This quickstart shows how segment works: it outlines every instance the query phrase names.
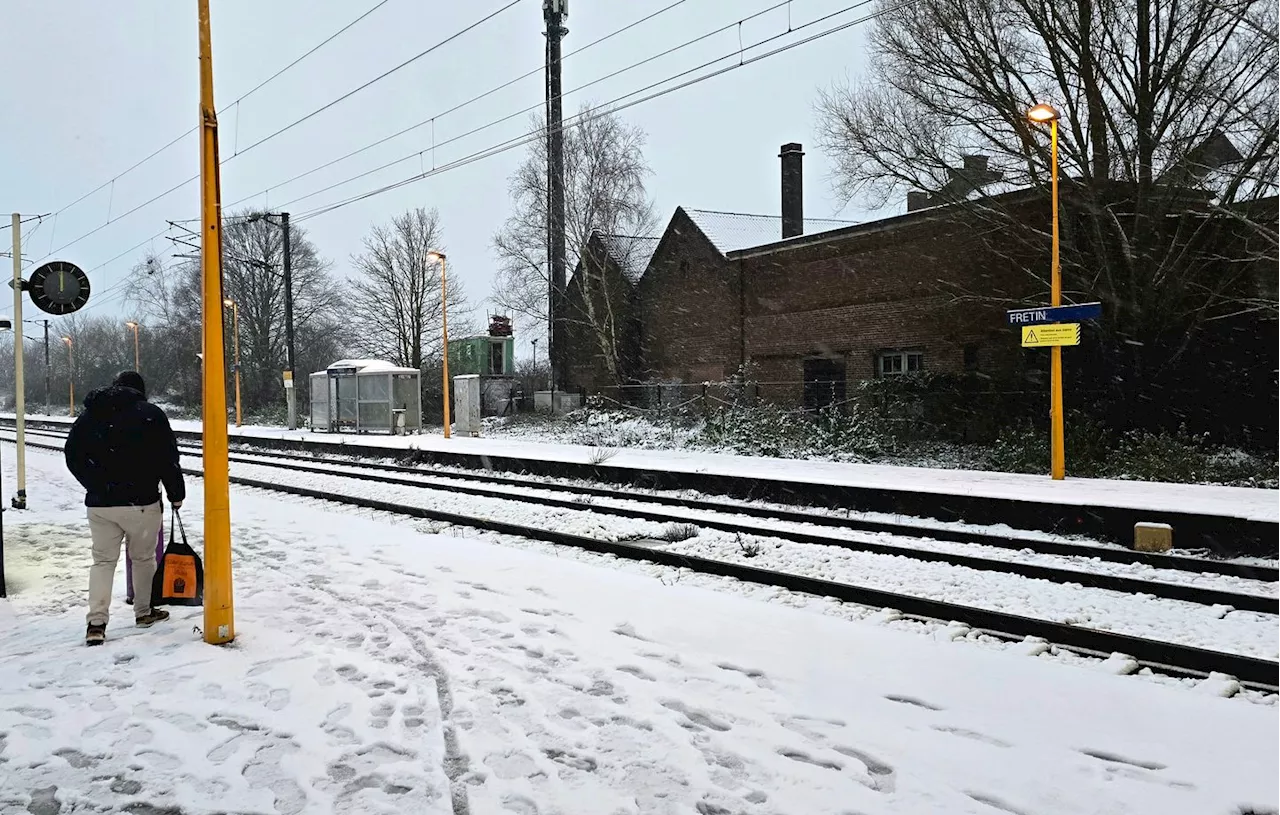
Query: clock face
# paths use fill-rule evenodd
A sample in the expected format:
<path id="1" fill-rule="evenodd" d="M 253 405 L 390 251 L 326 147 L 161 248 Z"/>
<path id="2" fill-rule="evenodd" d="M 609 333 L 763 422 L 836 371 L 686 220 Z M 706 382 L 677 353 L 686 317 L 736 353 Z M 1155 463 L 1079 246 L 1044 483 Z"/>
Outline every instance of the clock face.
<path id="1" fill-rule="evenodd" d="M 35 305 L 47 313 L 62 315 L 78 311 L 86 304 L 90 293 L 90 282 L 84 271 L 74 264 L 64 261 L 54 261 L 37 268 L 31 275 L 28 285 L 30 295 Z"/>

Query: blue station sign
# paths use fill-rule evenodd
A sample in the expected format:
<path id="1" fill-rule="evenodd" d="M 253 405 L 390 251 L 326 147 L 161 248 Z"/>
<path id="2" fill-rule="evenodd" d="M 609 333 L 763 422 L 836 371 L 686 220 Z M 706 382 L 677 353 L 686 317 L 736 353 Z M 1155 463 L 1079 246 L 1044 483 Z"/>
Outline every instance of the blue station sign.
<path id="1" fill-rule="evenodd" d="M 1102 311 L 1101 302 L 1089 303 L 1063 306 L 1020 309 L 1007 311 L 1008 324 L 1012 326 L 1023 326 L 1059 323 L 1073 323 L 1101 318 Z"/>

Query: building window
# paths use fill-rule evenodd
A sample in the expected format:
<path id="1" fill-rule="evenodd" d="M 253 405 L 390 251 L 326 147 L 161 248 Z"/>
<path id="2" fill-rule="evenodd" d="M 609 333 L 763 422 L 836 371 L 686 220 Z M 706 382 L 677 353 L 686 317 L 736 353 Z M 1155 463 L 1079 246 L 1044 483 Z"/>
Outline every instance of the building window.
<path id="1" fill-rule="evenodd" d="M 804 406 L 807 411 L 815 412 L 823 409 L 842 404 L 846 397 L 846 366 L 843 358 L 814 358 L 803 360 Z"/>
<path id="2" fill-rule="evenodd" d="M 967 344 L 963 346 L 963 362 L 964 370 L 969 371 L 976 371 L 979 367 L 979 352 L 977 344 Z"/>
<path id="3" fill-rule="evenodd" d="M 495 376 L 501 376 L 505 374 L 505 344 L 502 340 L 490 343 L 489 374 Z"/>
<path id="4" fill-rule="evenodd" d="M 877 354 L 877 376 L 894 376 L 923 371 L 923 352 L 915 351 L 887 351 Z"/>

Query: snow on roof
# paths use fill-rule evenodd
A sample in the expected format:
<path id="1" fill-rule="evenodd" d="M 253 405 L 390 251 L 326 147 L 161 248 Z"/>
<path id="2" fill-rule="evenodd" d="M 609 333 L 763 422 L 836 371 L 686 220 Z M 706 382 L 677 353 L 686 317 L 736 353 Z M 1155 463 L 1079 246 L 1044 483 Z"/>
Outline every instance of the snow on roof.
<path id="1" fill-rule="evenodd" d="M 660 237 L 618 235 L 601 233 L 600 236 L 610 254 L 619 265 L 626 276 L 633 282 L 639 279 L 644 273 L 660 241 Z"/>
<path id="2" fill-rule="evenodd" d="M 415 369 L 399 366 L 387 361 L 366 359 L 344 359 L 333 363 L 325 370 L 356 368 L 358 372 L 365 373 L 385 372 L 390 373 L 415 372 Z"/>
<path id="3" fill-rule="evenodd" d="M 685 208 L 685 212 L 712 243 L 722 254 L 777 242 L 782 240 L 782 216 L 767 216 Z M 852 226 L 859 222 L 843 220 L 804 218 L 804 234 L 809 235 Z"/>

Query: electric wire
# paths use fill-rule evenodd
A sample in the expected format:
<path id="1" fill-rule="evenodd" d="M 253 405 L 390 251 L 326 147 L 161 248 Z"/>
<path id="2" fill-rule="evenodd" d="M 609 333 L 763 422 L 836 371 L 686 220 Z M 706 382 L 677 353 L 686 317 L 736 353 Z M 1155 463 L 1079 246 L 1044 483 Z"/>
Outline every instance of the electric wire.
<path id="1" fill-rule="evenodd" d="M 870 4 L 874 0 L 862 0 L 842 9 L 745 46 L 691 69 L 677 73 L 639 89 L 620 95 L 596 108 L 590 115 L 571 117 L 562 127 L 575 127 L 605 115 L 630 108 L 818 40 L 910 5 L 918 0 L 909 0 L 830 28 L 763 53 L 747 57 L 746 52 Z M 295 222 L 302 222 L 415 182 L 450 171 L 530 143 L 545 134 L 545 128 L 504 141 L 428 171 L 304 212 L 294 218 Z M 723 61 L 734 56 L 740 57 L 735 63 L 621 104 L 622 101 Z M 288 202 L 285 206 L 301 201 L 417 156 L 419 152 Z M 163 235 L 162 231 L 97 266 L 95 270 L 110 264 Z M 735 22 L 689 42 L 696 42 L 739 25 Z M 632 65 L 605 77 L 574 89 L 571 93 L 628 70 Z M 485 125 L 440 144 L 447 144 L 491 126 Z M 641 60 L 638 64 L 643 64 L 685 46 L 677 46 L 658 55 Z M 788 4 L 783 2 L 743 19 L 749 19 Z M 146 202 L 151 203 L 185 185 L 189 180 Z M 125 279 L 104 291 L 117 290 L 129 281 Z M 504 121 L 528 111 L 524 110 L 497 121 Z M 679 4 L 675 3 L 655 13 L 660 13 Z M 625 28 L 633 27 L 644 20 L 639 20 Z M 102 305 L 105 301 L 99 300 L 94 305 Z M 594 42 L 573 53 L 584 50 Z"/>
<path id="2" fill-rule="evenodd" d="M 258 91 L 312 55 L 386 4 L 390 0 L 381 0 L 375 5 L 309 50 L 235 100 L 218 111 L 219 114 L 226 112 Z M 184 132 L 115 176 L 66 205 L 56 210 L 53 214 L 58 214 L 76 205 L 147 163 L 200 129 L 196 126 Z"/>
<path id="3" fill-rule="evenodd" d="M 688 70 L 667 77 L 654 83 L 615 98 L 595 108 L 590 114 L 571 117 L 561 126 L 566 129 L 630 108 L 818 40 L 910 5 L 919 0 L 908 0 L 754 56 L 746 57 L 745 52 L 822 22 L 870 4 L 875 0 L 861 1 L 838 11 L 772 36 Z M 543 138 L 546 130 L 542 128 L 488 147 L 441 166 L 335 203 L 304 212 L 295 217 L 295 222 L 301 222 L 383 193 L 499 154 Z M 681 77 L 714 65 L 734 56 L 741 57 L 738 62 L 621 104 L 622 100 L 644 93 Z M 281 206 L 285 207 L 417 157 L 415 153 L 293 200 Z"/>
<path id="4" fill-rule="evenodd" d="M 540 64 L 536 68 L 470 98 L 450 108 L 346 154 L 252 194 L 225 205 L 229 209 L 342 162 L 474 104 L 545 70 L 545 64 Z M 587 44 L 564 55 L 562 61 L 581 53 L 678 7 L 689 0 L 676 0 L 670 4 L 624 26 L 610 32 Z M 432 149 L 441 145 L 433 143 Z"/>

